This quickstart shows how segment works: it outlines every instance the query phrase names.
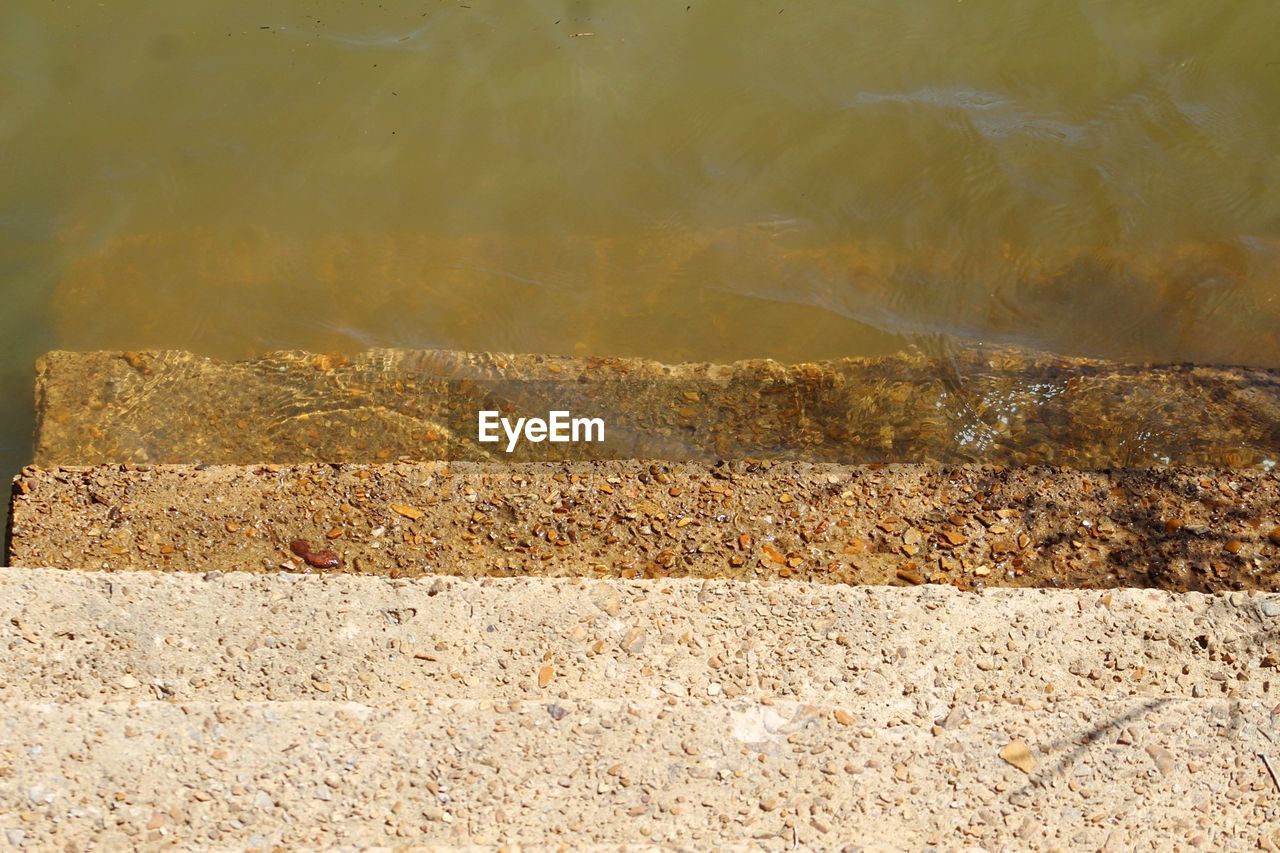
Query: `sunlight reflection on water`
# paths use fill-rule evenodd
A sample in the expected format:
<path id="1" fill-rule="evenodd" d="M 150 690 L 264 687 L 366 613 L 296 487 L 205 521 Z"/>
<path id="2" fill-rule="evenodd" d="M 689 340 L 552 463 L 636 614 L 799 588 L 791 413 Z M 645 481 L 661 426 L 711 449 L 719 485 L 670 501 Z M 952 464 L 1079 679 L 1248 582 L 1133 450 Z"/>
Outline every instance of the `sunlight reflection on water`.
<path id="1" fill-rule="evenodd" d="M 12 0 L 0 12 L 0 147 L 11 164 L 0 206 L 0 244 L 12 259 L 0 290 L 8 305 L 4 375 L 13 395 L 29 385 L 31 359 L 50 344 L 69 349 L 177 347 L 234 358 L 280 348 L 353 350 L 373 346 L 421 346 L 718 360 L 765 356 L 787 361 L 888 353 L 923 336 L 1015 344 L 1062 353 L 1138 360 L 1228 362 L 1280 367 L 1280 234 L 1280 6 L 1272 2 L 1124 4 L 1028 0 L 992 7 L 946 2 L 751 5 L 727 2 L 627 3 L 618 0 L 359 5 L 289 1 L 264 9 L 242 4 L 133 0 L 85 8 Z M 4 445 L 22 447 L 30 413 L 18 406 L 3 415 Z"/>

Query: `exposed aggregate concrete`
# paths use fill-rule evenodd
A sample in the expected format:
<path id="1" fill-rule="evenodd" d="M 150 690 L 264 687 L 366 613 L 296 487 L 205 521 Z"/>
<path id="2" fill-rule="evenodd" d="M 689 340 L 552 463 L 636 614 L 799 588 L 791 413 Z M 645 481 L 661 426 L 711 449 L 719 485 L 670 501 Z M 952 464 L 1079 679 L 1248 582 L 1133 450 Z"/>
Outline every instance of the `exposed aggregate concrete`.
<path id="1" fill-rule="evenodd" d="M 975 594 L 942 587 L 897 588 L 691 580 L 479 579 L 228 573 L 120 573 L 10 568 L 0 573 L 0 834 L 13 845 L 159 849 L 506 844 L 665 844 L 693 846 L 922 848 L 1280 849 L 1280 791 L 1268 769 L 1280 766 L 1280 699 L 1276 677 L 1280 595 L 1004 589 Z"/>
<path id="2" fill-rule="evenodd" d="M 93 842 L 104 848 L 324 846 L 414 843 L 666 843 L 698 848 L 743 842 L 771 849 L 867 843 L 892 847 L 1166 850 L 1172 848 L 1267 849 L 1280 840 L 1280 805 L 1257 751 L 1271 747 L 1272 718 L 1255 702 L 1137 699 L 1104 703 L 1080 698 L 974 705 L 963 720 L 936 729 L 932 720 L 870 705 L 848 709 L 740 699 L 580 699 L 551 701 L 406 700 L 392 707 L 319 701 L 249 702 L 17 703 L 0 710 L 0 744 L 8 772 L 0 778 L 0 830 L 33 848 Z M 996 753 L 1010 741 L 1026 742 L 1026 773 Z"/>
<path id="3" fill-rule="evenodd" d="M 966 589 L 993 586 L 1088 587 L 1144 586 L 1179 590 L 1280 589 L 1280 471 L 1181 468 L 1089 471 L 1042 467 L 900 465 L 864 466 L 758 461 L 678 463 L 626 460 L 558 463 L 393 463 L 384 465 L 130 466 L 25 470 L 14 485 L 10 563 L 99 569 L 335 571 L 400 575 L 790 578 L 835 583 L 952 584 Z"/>
<path id="4" fill-rule="evenodd" d="M 963 697 L 1014 700 L 1068 695 L 1099 699 L 1203 697 L 1280 701 L 1280 594 L 1178 595 L 1155 590 L 1071 591 L 1002 589 L 976 595 L 941 586 L 848 588 L 823 584 L 682 580 L 633 581 L 529 578 L 466 580 L 456 578 L 400 580 L 352 575 L 116 573 L 19 568 L 0 572 L 0 697 L 6 702 L 147 699 L 205 700 L 326 699 L 392 703 L 414 695 L 473 699 L 780 696 L 813 703 L 859 702 L 943 719 Z M 544 688 L 537 682 L 547 666 L 552 669 Z"/>
<path id="5" fill-rule="evenodd" d="M 351 356 L 289 353 L 230 363 L 175 352 L 52 353 L 39 364 L 39 460 L 104 466 L 29 468 L 15 483 L 8 561 L 63 569 L 0 569 L 0 848 L 203 849 L 526 845 L 914 849 L 1280 849 L 1280 475 L 1280 386 L 1273 371 L 1186 365 L 1143 367 L 990 349 L 931 359 L 915 354 L 812 364 L 665 365 L 637 360 L 386 350 Z M 537 416 L 554 406 L 610 417 L 609 442 L 591 446 L 523 445 L 512 458 L 581 460 L 519 464 L 472 439 L 477 408 Z M 758 460 L 746 456 L 846 462 L 985 461 L 1020 465 L 850 465 Z M 378 464 L 137 465 L 152 462 L 365 462 Z M 1217 465 L 1222 467 L 1104 469 L 1104 465 Z"/>

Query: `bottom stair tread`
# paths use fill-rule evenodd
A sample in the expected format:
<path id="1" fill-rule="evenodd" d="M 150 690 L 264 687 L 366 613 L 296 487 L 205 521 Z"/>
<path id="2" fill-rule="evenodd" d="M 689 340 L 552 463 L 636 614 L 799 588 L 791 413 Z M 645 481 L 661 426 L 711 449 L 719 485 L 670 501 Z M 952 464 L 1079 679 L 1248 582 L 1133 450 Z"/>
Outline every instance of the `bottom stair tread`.
<path id="1" fill-rule="evenodd" d="M 0 745 L 7 771 L 0 779 L 0 835 L 38 848 L 93 839 L 102 846 L 248 846 L 551 843 L 755 844 L 769 846 L 861 844 L 896 847 L 987 845 L 1153 848 L 1202 843 L 1218 848 L 1257 847 L 1280 823 L 1277 791 L 1260 755 L 1280 755 L 1271 739 L 1277 722 L 1264 702 L 1146 697 L 966 703 L 938 722 L 875 704 L 840 708 L 756 699 L 665 699 L 413 700 L 383 705 L 307 700 L 251 702 L 14 702 L 0 709 Z M 1026 757 L 1008 751 L 1017 740 L 1026 743 Z"/>

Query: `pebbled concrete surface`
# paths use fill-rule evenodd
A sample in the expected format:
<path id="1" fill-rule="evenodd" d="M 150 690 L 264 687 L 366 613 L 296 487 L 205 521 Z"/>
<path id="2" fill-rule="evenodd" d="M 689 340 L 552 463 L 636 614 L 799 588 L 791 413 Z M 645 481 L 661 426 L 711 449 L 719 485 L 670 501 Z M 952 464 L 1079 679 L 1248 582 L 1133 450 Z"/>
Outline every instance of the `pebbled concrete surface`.
<path id="1" fill-rule="evenodd" d="M 863 466 L 755 461 L 682 463 L 624 460 L 563 463 L 396 463 L 384 465 L 110 466 L 24 470 L 14 486 L 10 563 L 89 569 L 332 571 L 391 575 L 693 577 L 763 580 L 781 578 L 837 583 L 949 584 L 957 586 L 1152 587 L 1180 590 L 1280 589 L 1280 472 L 1195 468 L 1086 471 L 1043 467 L 901 465 Z"/>
<path id="2" fill-rule="evenodd" d="M 747 842 L 770 850 L 866 843 L 895 848 L 946 847 L 1166 850 L 1174 847 L 1253 850 L 1280 842 L 1280 808 L 1258 752 L 1270 746 L 1275 724 L 1259 703 L 1176 699 L 1095 700 L 1068 698 L 1031 703 L 982 702 L 937 731 L 927 717 L 903 717 L 873 703 L 841 709 L 745 699 L 580 699 L 562 701 L 408 700 L 389 706 L 320 702 L 7 704 L 0 712 L 0 745 L 8 772 L 0 778 L 0 829 L 7 838 L 37 849 L 93 842 L 102 848 L 336 846 L 448 843 L 656 843 L 703 847 Z M 1018 742 L 1025 771 L 999 757 Z"/>
<path id="3" fill-rule="evenodd" d="M 687 580 L 479 579 L 223 573 L 110 573 L 41 569 L 0 570 L 0 841 L 34 850 L 92 844 L 102 849 L 330 847 L 532 844 L 790 847 L 1112 849 L 1280 849 L 1280 793 L 1267 768 L 1280 769 L 1280 688 L 1275 677 L 1280 595 L 1006 589 L 977 594 L 936 586 L 898 588 Z"/>
<path id="4" fill-rule="evenodd" d="M 41 569 L 0 570 L 0 698 L 7 702 L 148 699 L 202 700 L 325 699 L 396 703 L 414 695 L 463 699 L 773 697 L 820 703 L 859 702 L 942 719 L 958 697 L 1020 699 L 1073 696 L 1095 699 L 1201 697 L 1280 702 L 1280 594 L 1181 595 L 1152 590 L 1068 591 L 1006 589 L 967 594 L 945 586 L 902 588 L 684 580 L 633 581 L 535 578 L 466 580 L 455 578 L 399 580 L 352 575 L 107 573 Z"/>

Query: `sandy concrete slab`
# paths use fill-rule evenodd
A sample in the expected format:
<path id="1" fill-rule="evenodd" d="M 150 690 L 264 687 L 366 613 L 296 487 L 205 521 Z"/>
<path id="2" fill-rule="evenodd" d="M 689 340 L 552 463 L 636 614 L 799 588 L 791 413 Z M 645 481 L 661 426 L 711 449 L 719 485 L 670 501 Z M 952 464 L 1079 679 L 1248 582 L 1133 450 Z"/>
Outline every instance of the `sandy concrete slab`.
<path id="1" fill-rule="evenodd" d="M 1184 846 L 1246 850 L 1280 841 L 1280 796 L 1260 755 L 1277 756 L 1275 719 L 1260 703 L 1214 700 L 1065 698 L 1040 702 L 985 702 L 947 728 L 871 704 L 844 709 L 786 702 L 663 698 L 544 701 L 407 700 L 391 705 L 303 701 L 233 702 L 12 703 L 0 710 L 0 742 L 9 772 L 0 777 L 0 830 L 12 841 L 40 849 L 92 841 L 105 847 L 284 847 L 424 843 L 661 843 L 700 846 L 746 842 L 773 849 L 867 843 L 904 848 L 927 846 L 1158 850 Z"/>
<path id="2" fill-rule="evenodd" d="M 833 583 L 950 584 L 965 588 L 1000 586 L 1081 587 L 1142 586 L 1177 590 L 1280 589 L 1280 472 L 1189 468 L 1090 471 L 1042 467 L 902 465 L 876 466 L 765 462 L 683 463 L 621 460 L 562 463 L 395 463 L 383 465 L 111 466 L 25 470 L 15 483 L 9 563 L 91 569 L 330 571 L 393 575 L 685 577 L 804 580 Z"/>
<path id="3" fill-rule="evenodd" d="M 1145 366 L 1063 357 L 1003 348 L 782 365 L 771 361 L 668 365 L 639 359 L 566 357 L 422 350 L 373 350 L 349 356 L 283 351 L 244 361 L 220 361 L 180 351 L 49 353 L 37 365 L 36 461 L 43 465 L 122 463 L 378 462 L 399 459 L 620 459 L 711 460 L 754 456 L 836 462 L 980 462 L 1100 467 L 1178 464 L 1244 466 L 1280 461 L 1280 372 L 1256 368 L 1185 365 Z M 603 443 L 520 443 L 511 454 L 476 439 L 481 410 L 501 411 L 506 417 L 545 417 L 552 409 L 605 420 Z"/>
<path id="4" fill-rule="evenodd" d="M 147 699 L 202 700 L 322 700 L 397 703 L 409 698 L 518 699 L 773 697 L 820 704 L 856 703 L 942 721 L 970 702 L 1074 696 L 1097 699 L 1204 697 L 1280 701 L 1280 595 L 1170 593 L 1153 590 L 1092 591 L 1005 589 L 969 594 L 942 585 L 904 588 L 698 580 L 434 579 L 397 580 L 352 575 L 106 573 L 11 568 L 0 575 L 0 696 L 5 702 Z"/>

